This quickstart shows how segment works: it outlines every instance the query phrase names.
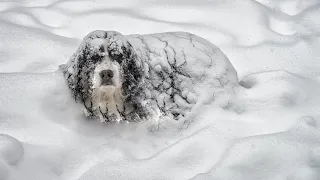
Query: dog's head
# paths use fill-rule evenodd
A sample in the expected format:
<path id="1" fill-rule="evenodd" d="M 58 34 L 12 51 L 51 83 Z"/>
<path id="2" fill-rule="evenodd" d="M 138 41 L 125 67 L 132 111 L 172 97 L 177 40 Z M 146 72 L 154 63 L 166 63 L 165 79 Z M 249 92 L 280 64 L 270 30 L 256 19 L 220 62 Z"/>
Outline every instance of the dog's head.
<path id="1" fill-rule="evenodd" d="M 63 72 L 74 95 L 76 100 L 83 102 L 89 112 L 90 112 L 94 115 L 92 111 L 92 99 L 93 93 L 97 90 L 102 91 L 107 94 L 121 93 L 125 99 L 131 99 L 139 90 L 143 75 L 142 67 L 143 63 L 138 59 L 135 51 L 130 43 L 126 40 L 124 36 L 117 32 L 109 31 L 93 31 L 86 36 L 77 51 L 73 55 L 67 65 L 62 68 Z"/>

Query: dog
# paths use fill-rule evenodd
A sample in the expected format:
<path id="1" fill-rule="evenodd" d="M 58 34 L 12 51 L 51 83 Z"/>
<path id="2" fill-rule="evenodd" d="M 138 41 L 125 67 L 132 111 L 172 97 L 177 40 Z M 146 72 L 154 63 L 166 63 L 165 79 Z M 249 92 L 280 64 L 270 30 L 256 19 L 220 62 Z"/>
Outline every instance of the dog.
<path id="1" fill-rule="evenodd" d="M 172 118 L 178 120 L 188 115 L 194 107 L 209 101 L 214 101 L 218 94 L 231 88 L 238 83 L 237 74 L 234 68 L 228 59 L 219 48 L 204 39 L 192 34 L 184 32 L 172 32 L 144 35 L 124 35 L 115 31 L 96 30 L 84 37 L 82 42 L 77 50 L 66 64 L 59 66 L 76 101 L 84 104 L 84 112 L 87 117 L 98 118 L 102 122 L 109 122 L 132 121 L 139 122 L 150 119 L 164 117 Z"/>

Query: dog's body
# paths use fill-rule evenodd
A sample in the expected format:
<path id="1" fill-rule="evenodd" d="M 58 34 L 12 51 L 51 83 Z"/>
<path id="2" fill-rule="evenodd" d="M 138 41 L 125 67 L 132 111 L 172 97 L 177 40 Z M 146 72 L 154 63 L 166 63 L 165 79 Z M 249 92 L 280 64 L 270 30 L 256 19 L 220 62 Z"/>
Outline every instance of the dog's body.
<path id="1" fill-rule="evenodd" d="M 122 120 L 133 121 L 138 121 L 149 118 L 163 116 L 163 115 L 177 119 L 186 116 L 189 111 L 197 105 L 214 99 L 218 93 L 232 88 L 237 82 L 237 77 L 236 72 L 231 64 L 221 50 L 209 42 L 197 36 L 188 33 L 180 32 L 167 33 L 144 35 L 134 35 L 124 36 L 117 32 L 109 31 L 94 31 L 86 36 L 77 51 L 66 65 L 61 66 L 69 86 L 73 93 L 76 100 L 82 102 L 85 107 L 87 116 L 93 117 L 97 117 L 102 121 L 118 121 Z"/>

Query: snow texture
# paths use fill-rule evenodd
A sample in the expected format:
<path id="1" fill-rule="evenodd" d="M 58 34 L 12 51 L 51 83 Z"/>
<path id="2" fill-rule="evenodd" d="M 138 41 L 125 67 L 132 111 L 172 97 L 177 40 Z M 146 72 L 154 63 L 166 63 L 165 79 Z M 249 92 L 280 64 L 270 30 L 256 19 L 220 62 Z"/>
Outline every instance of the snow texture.
<path id="1" fill-rule="evenodd" d="M 0 130 L 1 137 L 0 158 L 0 180 L 84 180 L 107 179 L 145 179 L 250 180 L 320 180 L 320 163 L 320 58 L 319 54 L 320 44 L 320 5 L 318 0 L 175 0 L 156 1 L 152 0 L 83 1 L 77 0 L 16 0 L 0 2 Z M 190 32 L 218 46 L 229 60 L 237 72 L 240 86 L 234 89 L 232 95 L 227 93 L 218 100 L 202 104 L 192 110 L 193 114 L 190 118 L 179 121 L 172 120 L 150 121 L 139 123 L 120 123 L 104 124 L 86 119 L 82 114 L 81 105 L 75 102 L 61 72 L 57 71 L 60 64 L 66 63 L 77 49 L 83 37 L 96 29 L 121 32 L 135 47 L 137 53 L 146 53 L 146 47 L 138 37 L 142 35 L 169 32 Z M 146 38 L 142 37 L 155 55 L 150 62 L 158 63 L 163 62 L 157 56 L 165 57 L 164 51 L 166 44 L 153 37 Z M 173 44 L 193 48 L 187 39 L 180 39 Z M 196 74 L 200 73 L 199 63 L 190 65 L 190 71 Z M 200 87 L 194 86 L 203 96 L 210 95 Z M 174 55 L 169 46 L 167 50 L 168 56 Z M 165 68 L 169 64 L 160 64 Z"/>

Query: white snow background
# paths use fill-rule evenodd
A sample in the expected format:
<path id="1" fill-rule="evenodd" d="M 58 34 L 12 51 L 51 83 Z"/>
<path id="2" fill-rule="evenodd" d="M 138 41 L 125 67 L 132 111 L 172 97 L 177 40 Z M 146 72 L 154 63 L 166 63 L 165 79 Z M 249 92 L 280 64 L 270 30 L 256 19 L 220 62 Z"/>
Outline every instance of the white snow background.
<path id="1" fill-rule="evenodd" d="M 0 176 L 0 180 L 74 180 L 145 179 L 280 180 L 320 180 L 320 2 L 316 0 L 166 0 L 159 1 L 150 0 L 1 0 L 0 4 Z M 106 125 L 96 121 L 89 121 L 83 117 L 80 107 L 74 103 L 61 74 L 55 72 L 60 64 L 66 63 L 87 33 L 97 29 L 118 31 L 124 34 L 141 34 L 171 31 L 186 31 L 201 36 L 221 48 L 236 69 L 242 86 L 238 91 L 230 106 L 222 108 L 213 104 L 207 106 L 188 124 L 171 123 L 156 125 L 131 123 Z"/>

